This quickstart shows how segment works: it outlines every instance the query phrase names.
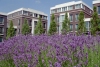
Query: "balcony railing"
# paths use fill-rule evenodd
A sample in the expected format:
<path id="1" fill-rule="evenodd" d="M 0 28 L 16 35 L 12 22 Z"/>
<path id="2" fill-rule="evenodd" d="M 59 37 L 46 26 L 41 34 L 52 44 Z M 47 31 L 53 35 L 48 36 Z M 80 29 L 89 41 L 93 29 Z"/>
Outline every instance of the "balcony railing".
<path id="1" fill-rule="evenodd" d="M 0 25 L 4 25 L 4 22 L 0 22 Z"/>

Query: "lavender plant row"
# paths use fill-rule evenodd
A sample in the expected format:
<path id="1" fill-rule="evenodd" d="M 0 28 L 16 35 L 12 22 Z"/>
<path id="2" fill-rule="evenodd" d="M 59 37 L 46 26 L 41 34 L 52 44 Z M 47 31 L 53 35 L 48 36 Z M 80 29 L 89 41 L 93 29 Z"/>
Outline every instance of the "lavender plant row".
<path id="1" fill-rule="evenodd" d="M 68 35 L 54 35 L 50 36 L 46 35 L 39 35 L 35 36 L 29 35 L 19 35 L 9 39 L 8 40 L 1 43 L 0 44 L 0 67 L 100 67 L 100 36 L 93 36 L 87 35 L 89 36 L 83 35 L 78 36 L 76 35 L 70 34 Z"/>

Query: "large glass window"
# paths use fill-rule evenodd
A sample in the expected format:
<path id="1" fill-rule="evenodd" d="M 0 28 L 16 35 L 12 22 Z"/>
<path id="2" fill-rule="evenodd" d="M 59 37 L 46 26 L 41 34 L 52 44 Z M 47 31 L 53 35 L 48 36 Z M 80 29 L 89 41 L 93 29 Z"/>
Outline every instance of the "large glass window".
<path id="1" fill-rule="evenodd" d="M 57 22 L 59 22 L 59 16 L 57 16 Z"/>
<path id="2" fill-rule="evenodd" d="M 61 12 L 61 8 L 59 8 L 58 7 L 57 12 Z"/>
<path id="3" fill-rule="evenodd" d="M 18 25 L 20 25 L 20 19 L 18 19 Z"/>
<path id="4" fill-rule="evenodd" d="M 78 24 L 75 25 L 75 30 L 79 29 L 78 28 Z"/>
<path id="5" fill-rule="evenodd" d="M 73 10 L 73 6 L 68 6 L 68 10 Z"/>
<path id="6" fill-rule="evenodd" d="M 23 11 L 19 11 L 18 14 L 21 15 L 23 14 Z"/>
<path id="7" fill-rule="evenodd" d="M 20 29 L 18 29 L 18 34 L 20 34 Z"/>
<path id="8" fill-rule="evenodd" d="M 47 21 L 47 16 L 43 16 L 45 17 L 42 19 L 46 19 Z"/>
<path id="9" fill-rule="evenodd" d="M 2 17 L 0 17 L 0 23 L 1 25 L 4 21 L 4 18 Z"/>
<path id="10" fill-rule="evenodd" d="M 73 20 L 73 15 L 71 13 L 69 18 L 72 23 Z"/>
<path id="11" fill-rule="evenodd" d="M 75 9 L 80 9 L 81 8 L 81 4 L 76 4 L 75 7 Z"/>
<path id="12" fill-rule="evenodd" d="M 43 28 L 46 28 L 46 23 L 43 23 Z"/>
<path id="13" fill-rule="evenodd" d="M 67 7 L 62 7 L 62 12 L 65 11 L 67 11 Z"/>
<path id="14" fill-rule="evenodd" d="M 0 34 L 3 34 L 4 30 L 4 28 L 2 27 L 0 27 Z"/>
<path id="15" fill-rule="evenodd" d="M 0 42 L 2 42 L 2 37 L 0 37 Z"/>
<path id="16" fill-rule="evenodd" d="M 34 17 L 38 17 L 38 14 L 34 13 Z"/>
<path id="17" fill-rule="evenodd" d="M 100 14 L 100 6 L 98 6 L 98 14 Z"/>
<path id="18" fill-rule="evenodd" d="M 85 24 L 87 30 L 89 31 L 90 26 L 90 22 L 88 21 L 86 21 Z"/>
<path id="19" fill-rule="evenodd" d="M 56 12 L 55 11 L 55 10 L 51 10 L 51 14 Z"/>
<path id="20" fill-rule="evenodd" d="M 36 28 L 37 22 L 37 21 L 34 21 L 34 25 Z"/>
<path id="21" fill-rule="evenodd" d="M 65 15 L 60 15 L 59 22 L 63 22 L 65 18 Z"/>
<path id="22" fill-rule="evenodd" d="M 70 25 L 70 31 L 74 30 L 73 29 L 73 25 L 71 23 Z"/>
<path id="23" fill-rule="evenodd" d="M 78 21 L 78 19 L 79 15 L 77 13 L 75 16 L 75 20 Z"/>
<path id="24" fill-rule="evenodd" d="M 65 17 L 65 15 L 62 15 L 62 23 L 64 21 Z"/>
<path id="25" fill-rule="evenodd" d="M 27 11 L 23 11 L 23 15 L 28 15 L 28 12 Z"/>

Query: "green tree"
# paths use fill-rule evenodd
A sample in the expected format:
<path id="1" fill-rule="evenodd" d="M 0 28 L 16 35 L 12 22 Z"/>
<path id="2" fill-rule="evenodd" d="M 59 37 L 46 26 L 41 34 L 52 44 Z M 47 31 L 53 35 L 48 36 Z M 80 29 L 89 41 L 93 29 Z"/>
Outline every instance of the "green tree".
<path id="1" fill-rule="evenodd" d="M 70 31 L 70 22 L 68 18 L 67 12 L 66 11 L 64 22 L 63 20 L 62 27 L 62 34 L 65 34 Z"/>
<path id="2" fill-rule="evenodd" d="M 84 34 L 82 33 L 86 32 L 86 28 L 84 20 L 84 13 L 81 11 L 78 18 L 79 22 L 77 32 L 78 30 L 78 34 Z"/>
<path id="3" fill-rule="evenodd" d="M 91 20 L 90 26 L 91 26 L 90 30 L 92 35 L 95 35 L 96 33 L 96 32 L 100 31 L 100 21 L 97 11 L 97 9 L 94 5 L 93 10 L 93 14 Z"/>
<path id="4" fill-rule="evenodd" d="M 15 34 L 15 30 L 13 26 L 13 22 L 11 20 L 10 22 L 10 26 L 7 31 L 7 39 L 14 36 Z"/>
<path id="5" fill-rule="evenodd" d="M 26 18 L 22 27 L 22 34 L 26 35 L 30 33 L 30 29 L 27 21 Z"/>
<path id="6" fill-rule="evenodd" d="M 52 14 L 51 19 L 49 31 L 49 34 L 52 35 L 56 33 L 57 31 L 57 23 L 56 25 L 54 14 Z"/>
<path id="7" fill-rule="evenodd" d="M 40 17 L 39 18 L 38 22 L 34 31 L 34 33 L 39 35 L 44 33 L 43 25 Z"/>

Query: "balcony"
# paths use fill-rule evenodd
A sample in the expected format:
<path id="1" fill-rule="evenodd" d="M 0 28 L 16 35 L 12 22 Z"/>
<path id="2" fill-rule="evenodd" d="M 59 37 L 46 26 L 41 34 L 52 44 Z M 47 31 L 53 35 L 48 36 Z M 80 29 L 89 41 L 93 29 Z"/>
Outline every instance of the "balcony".
<path id="1" fill-rule="evenodd" d="M 0 25 L 4 25 L 4 22 L 0 22 Z"/>

